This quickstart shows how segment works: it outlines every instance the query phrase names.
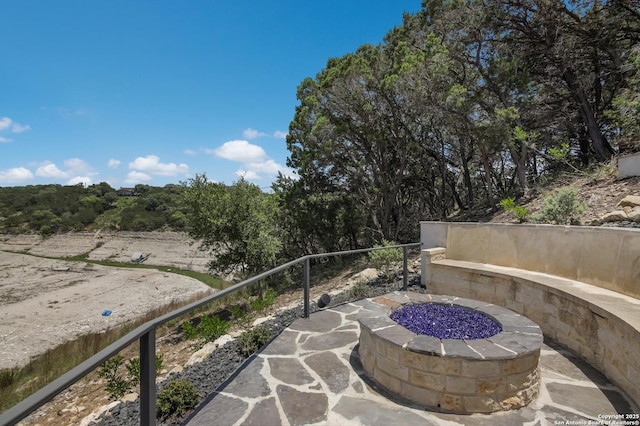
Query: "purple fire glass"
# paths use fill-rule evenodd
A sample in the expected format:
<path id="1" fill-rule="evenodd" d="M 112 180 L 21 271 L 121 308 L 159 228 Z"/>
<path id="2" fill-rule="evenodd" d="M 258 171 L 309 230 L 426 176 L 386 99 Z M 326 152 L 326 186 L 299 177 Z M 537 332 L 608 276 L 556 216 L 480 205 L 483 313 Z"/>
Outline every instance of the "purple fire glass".
<path id="1" fill-rule="evenodd" d="M 461 339 L 468 340 L 488 338 L 501 332 L 501 327 L 497 322 L 488 316 L 475 310 L 467 309 L 454 305 L 435 303 L 425 303 L 406 306 L 392 312 L 390 318 L 407 329 L 417 334 L 427 335 L 442 339 Z"/>

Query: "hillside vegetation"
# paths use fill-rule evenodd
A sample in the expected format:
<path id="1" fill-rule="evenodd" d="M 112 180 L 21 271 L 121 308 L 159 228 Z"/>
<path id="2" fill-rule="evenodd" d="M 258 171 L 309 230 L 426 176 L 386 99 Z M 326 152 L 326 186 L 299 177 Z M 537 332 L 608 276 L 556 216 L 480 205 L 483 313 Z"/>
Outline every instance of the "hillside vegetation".
<path id="1" fill-rule="evenodd" d="M 16 233 L 35 232 L 46 236 L 56 233 L 87 230 L 106 229 L 129 231 L 151 231 L 161 229 L 183 230 L 186 224 L 185 213 L 179 199 L 182 187 L 178 185 L 167 185 L 163 187 L 154 187 L 146 185 L 138 185 L 132 188 L 132 196 L 118 196 L 116 190 L 107 183 L 103 182 L 85 188 L 82 184 L 70 186 L 56 185 L 34 185 L 19 187 L 0 187 L 0 233 Z"/>

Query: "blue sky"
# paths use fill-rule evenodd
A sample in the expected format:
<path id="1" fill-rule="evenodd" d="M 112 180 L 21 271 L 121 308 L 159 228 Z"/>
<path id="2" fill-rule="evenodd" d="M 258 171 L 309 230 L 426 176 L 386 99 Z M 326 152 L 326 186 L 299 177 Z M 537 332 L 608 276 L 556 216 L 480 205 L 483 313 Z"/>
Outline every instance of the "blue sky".
<path id="1" fill-rule="evenodd" d="M 326 0 L 318 3 L 301 0 L 268 1 L 246 0 L 135 1 L 131 0 L 90 1 L 84 0 L 0 0 L 2 52 L 0 71 L 0 186 L 54 183 L 65 184 L 108 182 L 114 188 L 145 184 L 157 186 L 184 181 L 203 172 L 212 180 L 231 184 L 239 174 L 266 189 L 278 173 L 292 174 L 285 164 L 288 153 L 284 139 L 297 104 L 296 87 L 306 77 L 314 77 L 331 57 L 341 56 L 366 43 L 378 44 L 390 28 L 401 24 L 403 11 L 414 13 L 420 9 L 420 0 Z"/>

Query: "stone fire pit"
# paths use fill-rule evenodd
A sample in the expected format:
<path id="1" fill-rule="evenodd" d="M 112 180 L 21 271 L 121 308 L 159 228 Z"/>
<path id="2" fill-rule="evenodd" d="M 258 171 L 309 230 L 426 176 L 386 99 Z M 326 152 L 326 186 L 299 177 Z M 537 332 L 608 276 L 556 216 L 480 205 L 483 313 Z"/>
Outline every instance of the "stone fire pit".
<path id="1" fill-rule="evenodd" d="M 383 296 L 375 301 L 390 306 L 387 315 L 359 319 L 360 326 L 359 353 L 365 373 L 386 390 L 409 401 L 434 410 L 464 414 L 477 413 L 486 413 L 523 407 L 537 397 L 539 384 L 539 370 L 538 363 L 543 336 L 539 327 L 527 318 L 507 309 L 483 302 L 453 297 L 400 292 L 393 295 Z M 468 311 L 474 324 L 486 319 L 497 327 L 484 338 L 475 338 L 467 329 L 476 327 L 467 325 L 462 327 L 462 338 L 448 338 L 448 331 L 456 327 L 446 326 L 435 331 L 437 324 L 416 328 L 410 323 L 415 322 L 416 313 L 395 314 L 397 318 L 412 316 L 406 324 L 415 330 L 426 329 L 440 338 L 411 331 L 391 319 L 390 315 L 403 307 L 424 304 L 438 304 L 436 312 L 441 316 L 449 314 L 439 308 L 451 307 Z"/>

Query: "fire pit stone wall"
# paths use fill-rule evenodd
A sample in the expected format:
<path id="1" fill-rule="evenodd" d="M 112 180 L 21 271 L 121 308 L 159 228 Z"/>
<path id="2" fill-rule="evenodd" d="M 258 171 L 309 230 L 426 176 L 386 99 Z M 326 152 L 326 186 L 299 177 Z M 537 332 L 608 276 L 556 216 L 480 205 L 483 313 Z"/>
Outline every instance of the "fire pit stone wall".
<path id="1" fill-rule="evenodd" d="M 540 377 L 538 363 L 543 336 L 539 327 L 527 318 L 507 309 L 484 302 L 453 297 L 400 292 L 376 298 L 375 302 L 389 307 L 389 314 L 396 308 L 407 304 L 430 303 L 452 304 L 463 308 L 476 310 L 489 316 L 500 324 L 502 331 L 494 336 L 484 339 L 465 340 L 445 339 L 415 334 L 392 320 L 386 315 L 359 319 L 360 329 L 359 354 L 365 373 L 379 385 L 400 398 L 434 410 L 464 414 L 492 412 L 519 408 L 527 405 L 537 397 Z"/>

